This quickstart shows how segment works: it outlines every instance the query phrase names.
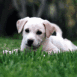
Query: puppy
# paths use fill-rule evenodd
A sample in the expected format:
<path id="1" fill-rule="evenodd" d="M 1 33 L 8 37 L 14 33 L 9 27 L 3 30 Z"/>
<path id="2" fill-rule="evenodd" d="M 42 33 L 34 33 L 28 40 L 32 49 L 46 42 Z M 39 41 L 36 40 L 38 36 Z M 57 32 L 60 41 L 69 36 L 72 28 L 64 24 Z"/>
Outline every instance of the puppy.
<path id="1" fill-rule="evenodd" d="M 77 46 L 74 45 L 71 41 L 67 39 L 63 39 L 62 36 L 62 32 L 60 28 L 56 24 L 52 23 L 51 24 L 48 20 L 44 20 L 40 18 L 35 17 L 29 18 L 30 17 L 26 17 L 22 19 L 19 19 L 16 24 L 17 26 L 18 33 L 21 33 L 22 30 L 22 36 L 23 36 L 21 44 L 21 51 L 25 50 L 23 49 L 27 49 L 31 50 L 31 46 L 36 52 L 37 48 L 39 48 L 42 44 L 42 50 L 48 52 L 49 53 L 53 53 L 51 52 L 57 53 L 61 51 L 59 50 L 64 51 L 70 51 L 77 50 Z M 52 35 L 54 31 L 56 32 L 56 36 L 54 36 Z"/>
<path id="2" fill-rule="evenodd" d="M 32 46 L 34 50 L 35 50 L 42 45 L 43 46 L 42 50 L 47 52 L 50 53 L 53 51 L 55 53 L 57 53 L 61 51 L 59 50 L 63 51 L 67 51 L 71 50 L 69 51 L 77 50 L 77 46 L 75 46 L 72 42 L 67 39 L 63 39 L 62 36 L 62 32 L 60 28 L 55 24 L 49 22 L 49 21 L 41 19 L 41 18 L 32 17 L 32 18 L 27 17 L 22 19 L 21 19 L 17 21 L 17 26 L 18 32 L 19 34 L 22 30 L 23 32 L 22 33 L 23 37 L 21 45 L 21 51 L 23 51 L 25 49 L 30 49 L 31 47 Z M 52 34 L 55 30 L 56 32 L 56 36 L 52 36 Z"/>

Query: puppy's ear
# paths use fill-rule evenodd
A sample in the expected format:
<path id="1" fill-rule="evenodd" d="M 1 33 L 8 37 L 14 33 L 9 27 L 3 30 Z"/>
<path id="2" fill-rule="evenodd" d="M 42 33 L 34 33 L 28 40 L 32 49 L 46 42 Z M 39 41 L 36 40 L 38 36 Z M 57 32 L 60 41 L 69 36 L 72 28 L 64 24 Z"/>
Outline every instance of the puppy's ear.
<path id="1" fill-rule="evenodd" d="M 19 34 L 21 32 L 24 26 L 27 22 L 29 18 L 30 17 L 25 17 L 27 18 L 19 19 L 16 23 L 16 24 L 18 32 Z"/>
<path id="2" fill-rule="evenodd" d="M 43 25 L 45 26 L 46 32 L 46 36 L 48 39 L 53 32 L 54 32 L 55 28 L 52 24 L 51 26 L 51 23 L 49 21 L 45 20 L 44 19 Z"/>

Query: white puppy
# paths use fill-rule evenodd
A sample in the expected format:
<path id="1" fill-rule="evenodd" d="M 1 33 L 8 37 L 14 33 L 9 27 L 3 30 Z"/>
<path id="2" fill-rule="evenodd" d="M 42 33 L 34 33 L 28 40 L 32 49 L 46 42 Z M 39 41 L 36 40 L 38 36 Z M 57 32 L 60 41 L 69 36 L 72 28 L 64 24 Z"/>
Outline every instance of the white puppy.
<path id="1" fill-rule="evenodd" d="M 42 45 L 43 46 L 42 50 L 47 52 L 50 53 L 52 52 L 57 53 L 61 51 L 59 50 L 63 51 L 67 51 L 71 50 L 69 51 L 77 50 L 77 46 L 75 46 L 72 42 L 67 39 L 63 39 L 62 36 L 62 32 L 60 28 L 55 24 L 49 22 L 49 21 L 41 19 L 42 18 L 31 17 L 33 18 L 25 17 L 27 18 L 19 19 L 16 24 L 17 26 L 18 33 L 20 33 L 22 30 L 23 39 L 22 40 L 21 47 L 21 51 L 23 51 L 25 49 L 29 49 L 30 50 L 32 46 L 34 50 L 38 50 L 36 49 Z M 52 34 L 55 30 L 56 32 L 56 36 L 53 36 Z"/>
<path id="2" fill-rule="evenodd" d="M 32 17 L 32 18 L 27 17 L 22 19 L 21 19 L 17 21 L 17 26 L 18 32 L 19 34 L 22 30 L 23 31 L 22 36 L 23 34 L 23 37 L 21 45 L 21 51 L 23 51 L 26 47 L 26 49 L 30 49 L 32 45 L 33 49 L 35 49 L 36 50 L 38 46 L 39 48 L 42 44 L 43 47 L 42 50 L 47 52 L 50 53 L 53 51 L 54 53 L 58 53 L 60 50 L 63 51 L 67 51 L 71 50 L 69 51 L 77 50 L 77 47 L 70 41 L 66 39 L 63 39 L 62 36 L 62 32 L 60 28 L 55 24 L 49 22 L 49 21 L 41 19 L 41 18 Z M 55 31 L 56 31 L 56 36 L 52 36 L 51 34 Z"/>

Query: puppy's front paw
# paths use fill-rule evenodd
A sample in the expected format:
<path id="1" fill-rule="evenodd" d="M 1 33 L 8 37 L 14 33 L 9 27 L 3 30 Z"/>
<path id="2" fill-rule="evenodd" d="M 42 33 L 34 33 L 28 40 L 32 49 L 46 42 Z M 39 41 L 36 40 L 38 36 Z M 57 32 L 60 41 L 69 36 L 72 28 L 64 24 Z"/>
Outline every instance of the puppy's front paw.
<path id="1" fill-rule="evenodd" d="M 55 53 L 59 53 L 61 51 L 58 49 L 53 51 Z"/>
<path id="2" fill-rule="evenodd" d="M 17 54 L 18 50 L 19 49 L 15 49 L 11 51 L 5 50 L 3 50 L 3 54 L 8 54 L 6 53 L 13 54 L 11 53 L 16 52 Z"/>
<path id="3" fill-rule="evenodd" d="M 12 52 L 13 51 L 3 50 L 3 54 L 7 54 L 7 53 L 11 54 Z"/>
<path id="4" fill-rule="evenodd" d="M 60 51 L 59 49 L 55 50 L 57 49 L 49 51 L 48 50 L 48 54 L 57 53 L 61 52 Z"/>

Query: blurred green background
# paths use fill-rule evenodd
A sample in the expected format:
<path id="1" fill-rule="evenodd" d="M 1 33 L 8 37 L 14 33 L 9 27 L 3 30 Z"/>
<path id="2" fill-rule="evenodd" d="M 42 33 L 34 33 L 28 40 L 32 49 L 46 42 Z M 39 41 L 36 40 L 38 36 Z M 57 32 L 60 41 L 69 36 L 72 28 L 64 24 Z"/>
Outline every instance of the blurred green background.
<path id="1" fill-rule="evenodd" d="M 16 26 L 16 21 L 21 18 L 29 16 L 30 17 L 41 17 L 41 18 L 49 20 L 50 22 L 58 24 L 61 28 L 63 32 L 63 37 L 66 38 L 73 40 L 76 40 L 77 38 L 77 0 L 0 0 L 0 37 L 5 36 L 10 36 L 10 37 L 14 36 L 16 39 L 18 36 Z"/>

